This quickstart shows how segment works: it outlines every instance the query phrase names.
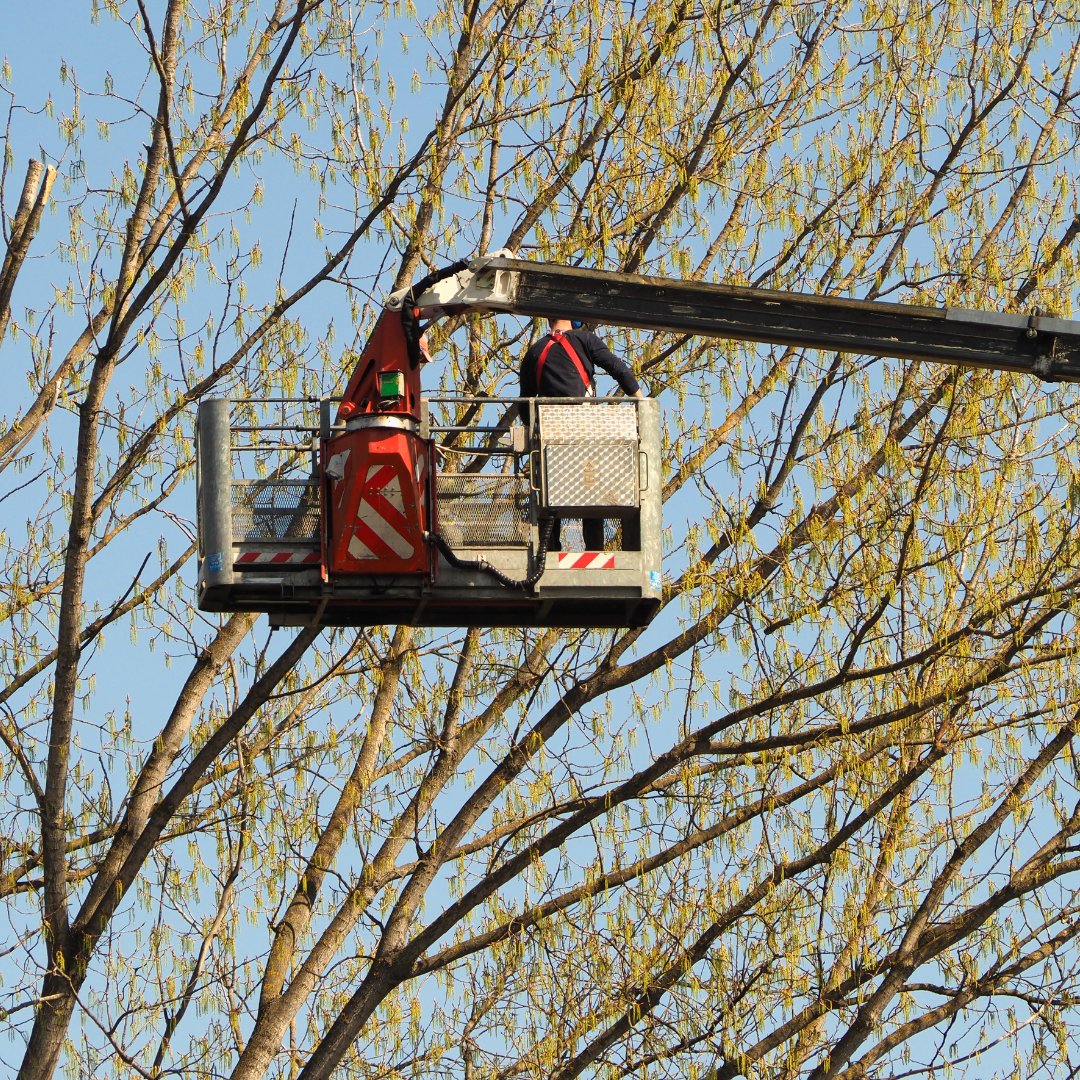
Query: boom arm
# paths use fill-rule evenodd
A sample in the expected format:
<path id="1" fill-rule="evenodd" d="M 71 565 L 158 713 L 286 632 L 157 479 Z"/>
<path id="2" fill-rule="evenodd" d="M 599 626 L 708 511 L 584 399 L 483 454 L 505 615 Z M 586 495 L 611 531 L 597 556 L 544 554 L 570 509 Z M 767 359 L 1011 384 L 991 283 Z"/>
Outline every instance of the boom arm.
<path id="1" fill-rule="evenodd" d="M 409 303 L 428 316 L 482 311 L 537 316 L 553 315 L 585 321 L 781 345 L 816 348 L 1029 373 L 1050 381 L 1080 382 L 1080 322 L 1037 315 L 1013 315 L 954 308 L 936 308 L 674 280 L 554 265 L 493 256 L 472 261 L 466 268 L 419 293 L 402 291 L 390 298 L 390 309 Z"/>

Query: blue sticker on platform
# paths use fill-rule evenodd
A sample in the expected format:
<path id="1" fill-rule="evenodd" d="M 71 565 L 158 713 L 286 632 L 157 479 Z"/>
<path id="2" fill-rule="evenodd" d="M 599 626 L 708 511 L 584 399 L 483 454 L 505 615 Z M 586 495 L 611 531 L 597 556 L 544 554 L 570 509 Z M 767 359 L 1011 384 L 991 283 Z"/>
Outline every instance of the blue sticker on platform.
<path id="1" fill-rule="evenodd" d="M 651 587 L 658 590 L 662 589 L 662 576 L 660 572 L 654 571 L 650 571 L 648 576 Z"/>
<path id="2" fill-rule="evenodd" d="M 213 552 L 206 555 L 206 563 L 208 571 L 215 573 L 222 571 L 224 564 L 224 557 L 222 552 Z"/>

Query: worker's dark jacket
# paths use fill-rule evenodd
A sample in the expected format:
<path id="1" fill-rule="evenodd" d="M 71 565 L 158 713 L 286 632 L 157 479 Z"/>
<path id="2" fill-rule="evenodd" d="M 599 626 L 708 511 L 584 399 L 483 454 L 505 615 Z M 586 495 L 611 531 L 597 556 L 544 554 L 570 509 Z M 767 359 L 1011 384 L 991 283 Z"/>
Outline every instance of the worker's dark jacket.
<path id="1" fill-rule="evenodd" d="M 541 374 L 541 386 L 536 386 L 536 367 L 541 354 L 551 339 L 551 335 L 545 335 L 527 351 L 520 369 L 520 397 L 584 397 L 590 392 L 589 387 L 583 386 L 576 367 L 562 346 L 557 341 L 548 352 Z M 576 353 L 589 378 L 590 387 L 595 384 L 595 368 L 599 367 L 611 375 L 625 392 L 633 395 L 640 387 L 630 368 L 612 353 L 598 336 L 587 329 L 568 330 L 561 335 L 568 341 Z"/>

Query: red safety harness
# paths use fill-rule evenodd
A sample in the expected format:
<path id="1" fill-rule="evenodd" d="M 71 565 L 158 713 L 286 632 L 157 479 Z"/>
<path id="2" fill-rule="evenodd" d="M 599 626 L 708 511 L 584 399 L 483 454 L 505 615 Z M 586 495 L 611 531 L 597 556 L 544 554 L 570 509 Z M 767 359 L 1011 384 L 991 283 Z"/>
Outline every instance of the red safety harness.
<path id="1" fill-rule="evenodd" d="M 573 348 L 562 332 L 554 332 L 549 335 L 549 340 L 537 360 L 535 377 L 536 392 L 539 396 L 541 389 L 541 378 L 544 365 L 552 346 L 558 343 L 563 349 L 575 367 L 585 390 L 585 396 L 589 396 L 592 391 L 592 383 L 582 362 Z"/>

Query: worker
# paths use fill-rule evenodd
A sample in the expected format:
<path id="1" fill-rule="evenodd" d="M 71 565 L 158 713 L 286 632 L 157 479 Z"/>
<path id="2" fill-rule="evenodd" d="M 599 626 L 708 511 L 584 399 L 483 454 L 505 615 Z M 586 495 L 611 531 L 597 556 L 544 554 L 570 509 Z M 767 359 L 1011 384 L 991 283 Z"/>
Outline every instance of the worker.
<path id="1" fill-rule="evenodd" d="M 549 318 L 549 332 L 530 347 L 524 358 L 519 372 L 521 397 L 586 397 L 595 395 L 595 368 L 599 367 L 612 376 L 626 394 L 640 399 L 646 396 L 628 365 L 613 354 L 607 346 L 595 333 L 583 328 L 580 322 L 558 317 Z M 581 524 L 585 549 L 598 551 L 604 549 L 604 524 L 602 518 L 585 518 Z M 556 516 L 548 549 L 560 551 L 560 520 Z"/>
<path id="2" fill-rule="evenodd" d="M 595 369 L 597 365 L 611 375 L 628 395 L 641 398 L 645 396 L 628 365 L 615 356 L 600 338 L 577 322 L 562 318 L 550 318 L 549 323 L 550 331 L 527 351 L 520 369 L 520 397 L 574 397 L 593 396 L 595 392 Z"/>

